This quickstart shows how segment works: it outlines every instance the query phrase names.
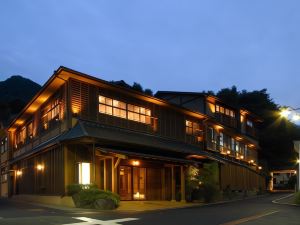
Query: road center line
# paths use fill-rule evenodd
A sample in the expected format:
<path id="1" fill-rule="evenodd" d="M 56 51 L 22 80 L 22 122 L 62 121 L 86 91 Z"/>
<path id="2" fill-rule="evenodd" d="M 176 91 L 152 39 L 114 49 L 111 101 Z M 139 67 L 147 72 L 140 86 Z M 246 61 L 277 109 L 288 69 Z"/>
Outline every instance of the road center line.
<path id="1" fill-rule="evenodd" d="M 258 219 L 278 212 L 280 211 L 273 211 L 271 212 L 266 213 L 262 214 L 259 214 L 248 217 L 243 218 L 236 220 L 221 224 L 219 225 L 235 225 L 247 222 L 249 221 Z"/>

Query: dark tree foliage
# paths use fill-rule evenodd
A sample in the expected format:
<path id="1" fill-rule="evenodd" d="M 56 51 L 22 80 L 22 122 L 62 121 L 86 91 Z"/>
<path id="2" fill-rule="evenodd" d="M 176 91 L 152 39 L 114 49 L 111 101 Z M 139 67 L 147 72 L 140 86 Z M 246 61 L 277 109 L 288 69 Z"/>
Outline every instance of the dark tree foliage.
<path id="1" fill-rule="evenodd" d="M 262 163 L 268 162 L 268 166 L 271 168 L 282 168 L 295 166 L 295 153 L 293 149 L 293 141 L 299 139 L 300 139 L 300 131 L 299 127 L 287 120 L 279 116 L 279 106 L 272 100 L 267 92 L 267 89 L 257 90 L 249 92 L 243 89 L 240 93 L 234 85 L 232 88 L 226 88 L 219 91 L 216 96 L 223 100 L 225 102 L 233 106 L 238 106 L 246 109 L 261 117 L 263 121 L 260 125 L 261 131 L 259 138 L 259 142 L 261 149 L 258 153 L 263 162 Z"/>
<path id="2" fill-rule="evenodd" d="M 147 89 L 144 90 L 144 93 L 148 95 L 153 96 L 153 91 L 152 90 L 147 88 Z"/>
<path id="3" fill-rule="evenodd" d="M 119 80 L 121 81 L 110 81 L 110 83 L 121 86 L 126 88 L 133 89 L 133 90 L 141 92 L 148 95 L 153 96 L 153 91 L 150 89 L 149 88 L 143 89 L 142 85 L 136 82 L 134 82 L 132 86 L 128 84 L 123 80 Z"/>
<path id="4" fill-rule="evenodd" d="M 142 85 L 136 82 L 134 82 L 133 86 L 132 84 L 132 89 L 133 89 L 140 92 L 144 92 L 143 87 L 141 86 Z"/>

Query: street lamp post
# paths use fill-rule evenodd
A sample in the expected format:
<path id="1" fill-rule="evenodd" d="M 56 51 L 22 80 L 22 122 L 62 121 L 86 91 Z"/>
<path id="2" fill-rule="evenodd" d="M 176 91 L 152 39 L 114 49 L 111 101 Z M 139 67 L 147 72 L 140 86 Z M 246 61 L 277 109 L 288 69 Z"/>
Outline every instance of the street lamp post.
<path id="1" fill-rule="evenodd" d="M 297 189 L 299 192 L 300 188 L 300 141 L 294 141 L 294 148 L 295 150 L 298 154 L 297 164 L 298 164 L 297 179 Z"/>

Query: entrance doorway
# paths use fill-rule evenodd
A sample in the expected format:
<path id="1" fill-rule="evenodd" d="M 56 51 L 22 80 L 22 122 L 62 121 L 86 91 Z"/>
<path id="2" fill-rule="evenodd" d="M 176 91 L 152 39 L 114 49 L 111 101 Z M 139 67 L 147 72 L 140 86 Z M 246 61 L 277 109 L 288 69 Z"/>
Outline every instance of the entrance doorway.
<path id="1" fill-rule="evenodd" d="M 121 200 L 146 200 L 146 168 L 135 167 L 127 166 L 120 166 L 119 173 L 119 191 Z"/>

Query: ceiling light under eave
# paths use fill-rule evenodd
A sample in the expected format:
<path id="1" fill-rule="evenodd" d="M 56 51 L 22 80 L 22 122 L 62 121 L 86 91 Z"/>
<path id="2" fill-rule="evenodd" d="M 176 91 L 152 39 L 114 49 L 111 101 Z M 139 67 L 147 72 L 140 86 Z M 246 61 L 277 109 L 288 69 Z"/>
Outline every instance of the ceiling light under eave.
<path id="1" fill-rule="evenodd" d="M 16 125 L 20 125 L 24 124 L 25 121 L 24 120 L 18 119 L 15 123 Z"/>

